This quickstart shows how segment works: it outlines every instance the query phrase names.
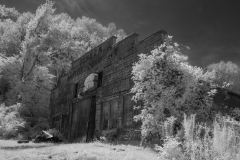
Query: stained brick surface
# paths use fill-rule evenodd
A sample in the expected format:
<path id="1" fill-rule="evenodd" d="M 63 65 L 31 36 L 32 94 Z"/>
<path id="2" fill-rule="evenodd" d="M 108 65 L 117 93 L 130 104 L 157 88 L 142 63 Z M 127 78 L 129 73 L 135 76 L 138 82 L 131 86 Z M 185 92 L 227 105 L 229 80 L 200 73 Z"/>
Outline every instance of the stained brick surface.
<path id="1" fill-rule="evenodd" d="M 102 102 L 113 98 L 117 98 L 119 106 L 118 107 L 118 127 L 122 128 L 123 100 L 123 96 L 129 93 L 131 88 L 133 84 L 131 78 L 132 64 L 138 60 L 138 54 L 143 53 L 148 53 L 163 42 L 164 36 L 166 36 L 166 32 L 161 30 L 148 37 L 141 41 L 138 41 L 138 34 L 134 33 L 130 35 L 121 41 L 116 44 L 116 37 L 111 37 L 107 40 L 98 46 L 94 48 L 78 59 L 73 62 L 71 70 L 67 76 L 60 78 L 60 83 L 56 88 L 52 90 L 51 99 L 51 113 L 54 126 L 54 118 L 65 114 L 69 115 L 69 126 L 71 126 L 72 105 L 89 97 L 96 96 L 96 109 L 95 126 L 96 130 L 101 130 L 101 110 Z M 74 98 L 74 84 L 78 83 L 78 92 L 81 93 L 84 87 L 84 81 L 89 74 L 103 71 L 103 79 L 102 86 L 77 98 Z M 57 126 L 60 128 L 65 128 L 62 126 Z"/>

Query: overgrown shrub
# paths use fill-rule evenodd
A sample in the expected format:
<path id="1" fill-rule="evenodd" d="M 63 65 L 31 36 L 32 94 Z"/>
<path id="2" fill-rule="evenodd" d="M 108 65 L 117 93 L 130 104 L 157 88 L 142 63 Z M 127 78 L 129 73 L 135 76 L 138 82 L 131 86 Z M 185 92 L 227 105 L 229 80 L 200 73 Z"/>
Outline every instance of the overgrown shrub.
<path id="1" fill-rule="evenodd" d="M 143 102 L 143 108 L 141 111 L 140 115 L 136 116 L 136 120 L 141 120 L 142 124 L 142 135 L 145 136 L 161 132 L 161 127 L 166 119 L 171 116 L 177 117 L 180 122 L 183 118 L 183 112 L 188 115 L 197 113 L 197 121 L 207 121 L 212 118 L 210 110 L 213 100 L 213 96 L 216 92 L 214 83 L 213 83 L 215 72 L 206 72 L 202 69 L 198 67 L 192 66 L 187 62 L 187 56 L 184 56 L 180 51 L 177 44 L 173 43 L 170 36 L 166 36 L 164 43 L 149 54 L 139 54 L 140 60 L 133 66 L 132 77 L 134 85 L 131 91 L 134 95 L 133 100 Z"/>
<path id="2" fill-rule="evenodd" d="M 19 112 L 18 112 L 22 105 L 18 104 L 10 106 L 5 106 L 5 104 L 1 104 L 0 107 L 0 138 L 5 139 L 16 138 L 21 131 L 25 124 L 25 121 L 20 117 Z"/>
<path id="3" fill-rule="evenodd" d="M 158 160 L 171 160 L 175 159 L 180 160 L 238 160 L 240 157 L 240 137 L 239 133 L 240 129 L 240 123 L 230 118 L 218 116 L 216 117 L 214 122 L 212 125 L 202 124 L 197 124 L 195 121 L 195 115 L 191 115 L 190 117 L 184 116 L 183 127 L 184 136 L 183 137 L 183 141 L 177 136 L 168 136 L 165 138 L 165 142 L 162 147 L 160 145 L 155 149 L 159 150 L 159 155 Z"/>

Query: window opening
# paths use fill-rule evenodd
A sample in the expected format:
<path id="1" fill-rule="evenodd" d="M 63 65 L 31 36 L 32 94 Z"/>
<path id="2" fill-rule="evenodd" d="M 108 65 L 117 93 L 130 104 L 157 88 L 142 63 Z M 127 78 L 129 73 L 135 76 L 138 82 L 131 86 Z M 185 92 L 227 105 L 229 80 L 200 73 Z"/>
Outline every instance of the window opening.
<path id="1" fill-rule="evenodd" d="M 102 54 L 102 48 L 100 46 L 98 53 L 98 54 Z"/>
<path id="2" fill-rule="evenodd" d="M 110 117 L 110 103 L 109 102 L 105 102 L 104 101 L 103 106 L 102 113 L 103 111 L 102 117 L 103 121 L 102 119 L 103 127 L 102 125 L 103 130 L 105 130 L 109 129 Z"/>
<path id="3" fill-rule="evenodd" d="M 98 87 L 97 85 L 98 88 L 102 86 L 102 84 L 103 80 L 102 82 L 103 76 L 103 71 L 102 71 L 98 73 Z"/>
<path id="4" fill-rule="evenodd" d="M 141 111 L 143 105 L 142 101 L 138 101 L 136 102 L 138 103 L 134 102 L 133 111 L 133 119 L 134 117 L 134 116 L 138 115 L 142 112 Z M 140 128 L 142 124 L 141 121 L 137 121 L 137 122 L 133 120 L 133 126 L 136 128 Z"/>
<path id="5" fill-rule="evenodd" d="M 124 115 L 123 113 L 124 119 L 124 126 L 128 127 L 132 126 L 133 120 L 133 103 L 131 99 L 132 97 L 133 96 L 129 95 L 125 97 L 124 98 L 124 107 L 123 105 L 124 109 Z"/>
<path id="6" fill-rule="evenodd" d="M 136 122 L 133 120 L 134 116 L 139 115 L 141 113 L 142 103 L 143 102 L 139 101 L 136 104 L 132 99 L 132 95 L 128 95 L 124 97 L 123 110 L 123 125 L 126 127 L 132 127 L 137 128 L 141 126 L 141 122 L 139 121 Z"/>
<path id="7" fill-rule="evenodd" d="M 114 51 L 114 55 L 117 55 L 118 49 L 119 48 L 115 48 Z"/>
<path id="8" fill-rule="evenodd" d="M 77 98 L 78 96 L 78 83 L 75 83 L 74 86 L 74 98 Z"/>
<path id="9" fill-rule="evenodd" d="M 111 124 L 110 128 L 117 128 L 118 118 L 118 100 L 116 99 L 117 100 L 112 100 L 111 103 L 111 112 L 110 110 L 111 114 L 111 121 L 110 126 Z"/>
<path id="10" fill-rule="evenodd" d="M 108 101 L 103 103 L 102 114 L 102 129 L 105 130 L 111 129 L 113 128 L 117 128 L 118 122 L 118 100 L 116 99 L 114 100 Z"/>

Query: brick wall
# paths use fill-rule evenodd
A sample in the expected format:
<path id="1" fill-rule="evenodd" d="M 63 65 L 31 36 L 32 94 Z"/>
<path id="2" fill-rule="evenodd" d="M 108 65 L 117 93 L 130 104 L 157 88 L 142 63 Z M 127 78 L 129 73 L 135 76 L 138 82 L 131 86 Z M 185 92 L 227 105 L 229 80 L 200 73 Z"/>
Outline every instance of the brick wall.
<path id="1" fill-rule="evenodd" d="M 52 91 L 51 98 L 51 107 L 52 117 L 62 115 L 69 115 L 69 126 L 71 125 L 72 105 L 76 103 L 92 96 L 96 96 L 96 109 L 95 126 L 96 130 L 101 130 L 102 103 L 107 101 L 113 99 L 117 100 L 118 104 L 118 114 L 117 128 L 124 128 L 123 119 L 124 97 L 129 93 L 131 88 L 133 84 L 131 77 L 132 66 L 134 62 L 137 62 L 139 53 L 143 53 L 147 54 L 157 46 L 161 45 L 166 34 L 166 32 L 161 30 L 159 31 L 144 39 L 145 40 L 138 41 L 138 34 L 134 33 L 130 35 L 121 41 L 116 44 L 116 37 L 111 37 L 107 40 L 98 46 L 91 50 L 81 57 L 72 63 L 72 67 L 68 75 L 61 78 L 58 86 Z M 74 94 L 76 83 L 78 83 L 77 88 L 79 93 L 83 92 L 84 82 L 87 76 L 92 73 L 97 73 L 101 71 L 103 72 L 103 79 L 102 86 L 86 94 L 84 94 L 80 97 L 74 97 Z M 111 131 L 115 132 L 116 128 Z"/>

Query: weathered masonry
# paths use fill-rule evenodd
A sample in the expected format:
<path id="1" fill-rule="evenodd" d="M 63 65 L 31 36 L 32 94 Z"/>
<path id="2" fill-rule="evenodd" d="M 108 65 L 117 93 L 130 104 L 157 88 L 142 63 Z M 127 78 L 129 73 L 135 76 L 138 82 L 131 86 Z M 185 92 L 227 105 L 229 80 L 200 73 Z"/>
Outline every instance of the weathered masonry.
<path id="1" fill-rule="evenodd" d="M 61 78 L 58 86 L 52 90 L 51 97 L 51 105 L 52 123 L 53 127 L 59 129 L 70 141 L 87 141 L 91 140 L 96 132 L 100 131 L 104 134 L 106 133 L 117 132 L 118 129 L 127 130 L 139 126 L 133 121 L 133 117 L 138 111 L 133 109 L 134 104 L 131 98 L 130 90 L 133 85 L 131 78 L 132 64 L 138 60 L 138 54 L 143 53 L 148 53 L 156 47 L 163 43 L 163 40 L 166 35 L 165 31 L 161 30 L 138 42 L 138 34 L 134 33 L 130 35 L 116 44 L 116 37 L 111 37 L 101 44 L 88 52 L 84 55 L 72 63 L 72 68 L 68 75 Z"/>
<path id="2" fill-rule="evenodd" d="M 167 34 L 165 31 L 161 30 L 138 42 L 138 34 L 134 33 L 130 35 L 116 44 L 116 37 L 111 37 L 101 44 L 88 52 L 84 55 L 72 63 L 72 67 L 69 73 L 60 79 L 59 85 L 51 92 L 51 106 L 52 127 L 53 127 L 59 130 L 71 141 L 84 141 L 84 142 L 92 140 L 95 134 L 100 132 L 103 134 L 118 134 L 120 138 L 128 134 L 130 129 L 139 127 L 139 125 L 133 121 L 133 116 L 139 113 L 139 111 L 133 109 L 134 103 L 131 99 L 132 97 L 130 90 L 133 85 L 131 78 L 132 64 L 138 60 L 138 54 L 143 53 L 148 53 L 156 47 L 163 43 L 164 38 Z M 228 113 L 230 108 L 239 108 L 240 104 L 240 96 L 234 93 L 228 93 L 230 98 L 228 100 L 224 100 L 224 95 L 219 92 L 214 98 L 216 112 Z"/>

